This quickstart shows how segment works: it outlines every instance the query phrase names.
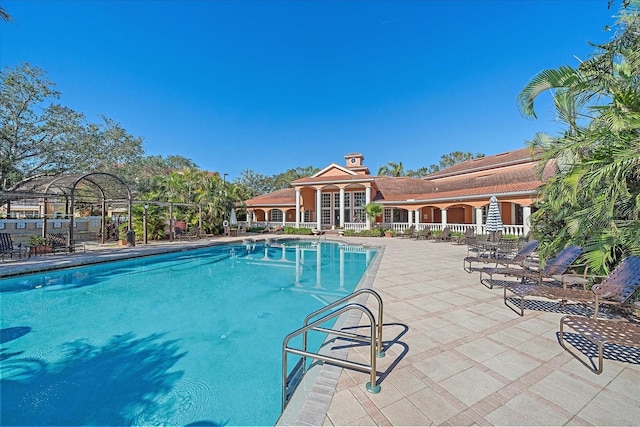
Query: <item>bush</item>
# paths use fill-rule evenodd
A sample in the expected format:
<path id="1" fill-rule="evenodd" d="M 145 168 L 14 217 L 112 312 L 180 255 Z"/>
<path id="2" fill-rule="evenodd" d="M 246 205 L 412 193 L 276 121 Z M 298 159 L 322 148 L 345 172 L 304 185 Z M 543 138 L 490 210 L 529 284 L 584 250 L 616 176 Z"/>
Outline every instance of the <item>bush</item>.
<path id="1" fill-rule="evenodd" d="M 504 234 L 506 235 L 502 235 L 501 238 L 503 240 L 519 240 L 519 236 L 511 234 Z"/>
<path id="2" fill-rule="evenodd" d="M 45 246 L 49 243 L 48 242 L 46 238 L 40 235 L 30 235 L 28 239 L 28 245 L 31 246 Z"/>
<path id="3" fill-rule="evenodd" d="M 305 235 L 309 235 L 313 234 L 311 229 L 307 228 L 298 228 L 287 226 L 285 226 L 283 231 L 285 235 L 286 234 Z"/>

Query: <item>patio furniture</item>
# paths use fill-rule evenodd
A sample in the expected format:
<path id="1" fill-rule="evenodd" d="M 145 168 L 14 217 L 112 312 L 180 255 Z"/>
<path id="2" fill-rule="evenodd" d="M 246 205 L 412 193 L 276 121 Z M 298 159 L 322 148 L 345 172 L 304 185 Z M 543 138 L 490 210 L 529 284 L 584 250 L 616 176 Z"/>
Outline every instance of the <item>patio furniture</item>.
<path id="1" fill-rule="evenodd" d="M 467 227 L 463 235 L 460 235 L 452 236 L 451 241 L 456 244 L 463 244 L 468 240 L 466 239 L 475 235 L 475 231 L 473 227 Z"/>
<path id="2" fill-rule="evenodd" d="M 14 246 L 13 241 L 10 233 L 0 233 L 0 252 L 3 262 L 7 254 L 11 259 L 15 253 L 20 259 L 24 255 L 28 256 L 28 252 L 19 245 L 17 249 Z"/>
<path id="3" fill-rule="evenodd" d="M 605 345 L 614 345 L 631 347 L 640 350 L 640 326 L 639 324 L 620 319 L 613 320 L 607 319 L 586 318 L 581 316 L 575 316 L 571 315 L 562 317 L 560 321 L 559 340 L 559 344 L 568 352 L 590 370 L 596 374 L 602 373 L 603 369 L 603 363 L 604 349 Z M 570 342 L 566 339 L 565 332 L 565 327 L 574 331 L 582 337 L 597 346 L 597 355 L 598 361 L 597 366 L 589 359 L 587 355 L 582 354 L 582 357 L 568 347 L 564 342 Z M 585 350 L 584 346 L 578 347 L 572 344 L 574 348 L 581 351 Z M 622 351 L 614 351 L 617 356 Z M 589 362 L 585 361 L 586 356 Z"/>
<path id="4" fill-rule="evenodd" d="M 415 225 L 411 225 L 411 226 L 398 235 L 403 238 L 411 238 L 415 236 L 416 235 L 415 230 Z"/>
<path id="5" fill-rule="evenodd" d="M 451 232 L 450 227 L 445 227 L 440 234 L 432 234 L 432 241 L 435 242 L 440 242 L 449 241 L 451 238 Z"/>
<path id="6" fill-rule="evenodd" d="M 67 253 L 75 252 L 78 245 L 73 241 L 67 242 L 67 238 L 64 234 L 60 233 L 50 233 L 46 235 L 48 243 L 52 253 L 64 252 Z M 84 252 L 84 245 L 83 250 Z"/>
<path id="7" fill-rule="evenodd" d="M 518 282 L 507 280 L 494 279 L 493 275 L 512 276 L 519 278 L 522 282 L 531 281 L 542 283 L 543 279 L 551 279 L 555 275 L 564 274 L 583 252 L 582 248 L 577 246 L 572 245 L 563 249 L 554 257 L 548 260 L 542 270 L 536 263 L 523 262 L 520 267 L 509 266 L 505 267 L 487 268 L 482 268 L 480 276 L 480 282 L 484 285 L 491 289 L 494 285 L 507 286 L 513 285 Z M 482 277 L 488 274 L 488 278 Z"/>
<path id="8" fill-rule="evenodd" d="M 473 272 L 471 264 L 481 262 L 485 264 L 491 263 L 495 263 L 496 267 L 501 264 L 506 268 L 512 268 L 516 266 L 522 267 L 525 262 L 529 261 L 539 245 L 539 241 L 533 240 L 527 243 L 514 253 L 515 249 L 519 243 L 512 241 L 505 241 L 497 242 L 497 250 L 494 252 L 483 250 L 486 246 L 487 242 L 476 242 L 478 249 L 473 256 L 469 254 L 463 259 L 463 269 L 469 273 Z"/>
<path id="9" fill-rule="evenodd" d="M 538 284 L 514 283 L 504 287 L 504 304 L 521 316 L 524 316 L 525 298 L 542 298 L 552 300 L 557 300 L 562 304 L 568 301 L 583 303 L 592 303 L 594 307 L 594 319 L 598 314 L 600 305 L 621 306 L 626 306 L 634 294 L 640 287 L 640 256 L 631 256 L 626 258 L 600 283 L 594 284 L 590 290 L 582 289 L 572 289 L 565 286 L 559 287 Z M 508 302 L 507 290 L 520 299 L 520 306 L 516 307 Z"/>
<path id="10" fill-rule="evenodd" d="M 223 226 L 224 228 L 224 234 L 227 236 L 232 237 L 236 237 L 238 236 L 238 232 L 237 228 L 232 228 L 229 226 Z"/>
<path id="11" fill-rule="evenodd" d="M 427 226 L 428 227 L 425 227 L 421 230 L 415 233 L 413 237 L 417 238 L 416 239 L 416 240 L 425 239 L 425 240 L 429 238 L 430 235 L 432 230 Z"/>

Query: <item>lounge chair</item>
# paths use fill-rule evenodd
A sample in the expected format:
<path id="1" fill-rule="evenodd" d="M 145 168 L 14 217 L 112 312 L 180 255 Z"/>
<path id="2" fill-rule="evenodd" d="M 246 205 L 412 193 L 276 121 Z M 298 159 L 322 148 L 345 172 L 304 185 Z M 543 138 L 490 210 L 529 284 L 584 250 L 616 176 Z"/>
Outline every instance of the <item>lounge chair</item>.
<path id="1" fill-rule="evenodd" d="M 199 230 L 197 227 L 192 227 L 191 229 L 187 230 L 183 230 L 179 227 L 175 227 L 175 236 L 178 240 L 199 238 L 200 235 Z"/>
<path id="2" fill-rule="evenodd" d="M 415 233 L 413 237 L 417 238 L 416 239 L 416 240 L 425 239 L 425 240 L 428 239 L 432 230 L 428 227 L 426 227 L 421 230 Z"/>
<path id="3" fill-rule="evenodd" d="M 460 244 L 464 244 L 466 243 L 468 238 L 471 237 L 475 236 L 475 231 L 473 227 L 467 227 L 463 235 L 459 235 L 455 236 L 452 237 L 452 243 Z"/>
<path id="4" fill-rule="evenodd" d="M 404 230 L 404 232 L 400 233 L 399 236 L 403 238 L 411 238 L 415 236 L 415 225 L 411 225 L 408 229 Z"/>
<path id="5" fill-rule="evenodd" d="M 451 238 L 451 232 L 450 227 L 445 227 L 440 234 L 436 234 L 432 236 L 433 242 L 440 242 L 449 241 Z"/>
<path id="6" fill-rule="evenodd" d="M 64 234 L 60 233 L 51 233 L 46 235 L 47 240 L 52 253 L 64 252 L 67 253 L 75 252 L 77 244 L 73 241 L 68 242 L 67 238 Z"/>
<path id="7" fill-rule="evenodd" d="M 592 319 L 580 316 L 565 316 L 560 319 L 559 343 L 562 347 L 585 366 L 593 372 L 599 375 L 603 370 L 604 345 L 615 345 L 633 347 L 640 350 L 640 325 L 624 320 L 599 319 L 595 318 Z M 588 362 L 582 357 L 565 345 L 566 338 L 565 333 L 565 328 L 569 328 L 589 341 L 598 347 L 598 362 L 597 366 Z M 581 351 L 583 347 L 573 346 Z"/>
<path id="8" fill-rule="evenodd" d="M 562 275 L 569 269 L 582 253 L 582 248 L 577 246 L 568 246 L 560 251 L 554 258 L 547 260 L 545 267 L 541 269 L 533 263 L 522 263 L 522 268 L 513 266 L 490 268 L 482 268 L 480 276 L 480 282 L 484 285 L 491 289 L 494 285 L 498 285 L 507 287 L 518 283 L 508 280 L 494 279 L 493 275 L 512 276 L 519 278 L 522 282 L 533 281 L 540 283 L 545 279 L 552 279 L 554 275 Z"/>
<path id="9" fill-rule="evenodd" d="M 517 283 L 504 287 L 504 303 L 522 317 L 524 313 L 525 298 L 542 298 L 552 300 L 557 300 L 563 303 L 569 301 L 584 303 L 592 303 L 594 307 L 594 319 L 598 314 L 600 305 L 619 306 L 630 306 L 629 301 L 640 287 L 640 256 L 631 256 L 626 258 L 600 283 L 594 284 L 590 290 L 582 289 L 572 289 L 565 286 L 559 287 L 535 284 Z M 508 303 L 507 290 L 521 299 L 518 309 Z"/>
<path id="10" fill-rule="evenodd" d="M 473 256 L 469 251 L 463 262 L 463 269 L 469 273 L 473 272 L 472 263 L 480 262 L 486 264 L 490 264 L 502 265 L 506 268 L 514 268 L 517 266 L 522 267 L 526 262 L 530 260 L 533 254 L 539 246 L 539 241 L 533 240 L 524 245 L 514 254 L 514 248 L 517 247 L 517 242 L 511 241 L 503 241 L 498 243 L 495 251 L 487 251 L 482 243 L 477 244 L 478 249 Z"/>
<path id="11" fill-rule="evenodd" d="M 229 226 L 223 226 L 224 228 L 224 235 L 231 237 L 237 237 L 238 235 L 238 230 Z"/>
<path id="12" fill-rule="evenodd" d="M 21 248 L 21 244 L 18 248 L 15 248 L 13 243 L 12 238 L 10 233 L 0 233 L 0 252 L 3 262 L 6 255 L 9 255 L 11 259 L 15 253 L 21 258 L 26 252 Z"/>

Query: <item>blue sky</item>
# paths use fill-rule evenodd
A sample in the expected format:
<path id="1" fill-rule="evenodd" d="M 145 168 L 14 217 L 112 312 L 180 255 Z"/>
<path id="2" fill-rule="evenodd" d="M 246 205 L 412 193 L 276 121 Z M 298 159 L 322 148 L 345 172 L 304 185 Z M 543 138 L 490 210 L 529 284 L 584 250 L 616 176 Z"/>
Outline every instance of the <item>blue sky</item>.
<path id="1" fill-rule="evenodd" d="M 0 65 L 12 67 L 23 61 L 44 69 L 62 94 L 61 103 L 97 122 L 101 113 L 114 119 L 135 135 L 143 138 L 146 155 L 184 155 L 204 169 L 226 173 L 234 180 L 246 168 L 268 176 L 299 166 L 324 167 L 331 163 L 344 164 L 344 154 L 360 152 L 373 173 L 389 161 L 402 162 L 406 171 L 439 162 L 440 156 L 457 150 L 489 155 L 520 148 L 539 131 L 557 134 L 561 129 L 555 121 L 549 96 L 542 96 L 537 104 L 538 121 L 521 117 L 515 98 L 531 77 L 543 69 L 576 64 L 594 52 L 587 42 L 605 42 L 614 35 L 603 28 L 614 23 L 618 4 L 607 10 L 607 0 L 470 1 L 187 1 L 99 1 L 5 0 L 0 3 L 15 21 L 0 24 Z"/>

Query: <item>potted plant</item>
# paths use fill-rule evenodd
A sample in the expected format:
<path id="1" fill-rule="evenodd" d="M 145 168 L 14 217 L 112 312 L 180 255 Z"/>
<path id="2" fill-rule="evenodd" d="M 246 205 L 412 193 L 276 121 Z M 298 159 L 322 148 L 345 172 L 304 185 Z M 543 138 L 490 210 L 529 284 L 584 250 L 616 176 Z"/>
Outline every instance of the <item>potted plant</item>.
<path id="1" fill-rule="evenodd" d="M 126 246 L 127 244 L 127 240 L 128 224 L 124 223 L 119 226 L 118 232 L 119 244 L 121 246 Z"/>
<path id="2" fill-rule="evenodd" d="M 28 239 L 28 245 L 31 249 L 30 248 L 30 252 L 35 255 L 40 254 L 47 253 L 51 251 L 48 240 L 44 237 L 40 235 L 30 235 Z"/>
<path id="3" fill-rule="evenodd" d="M 387 239 L 388 238 L 394 237 L 395 233 L 394 230 L 390 229 L 385 229 L 384 231 L 384 235 Z"/>

